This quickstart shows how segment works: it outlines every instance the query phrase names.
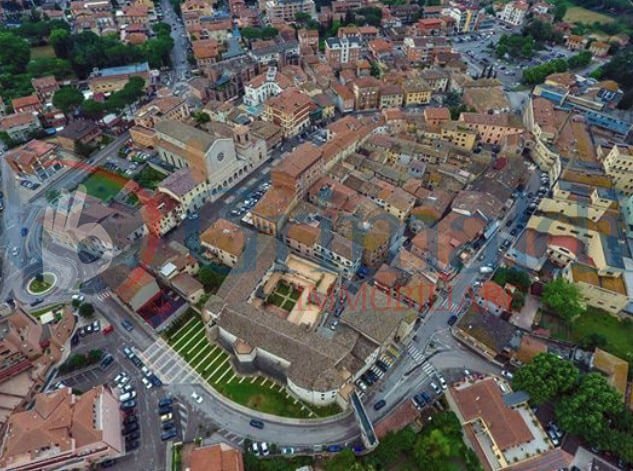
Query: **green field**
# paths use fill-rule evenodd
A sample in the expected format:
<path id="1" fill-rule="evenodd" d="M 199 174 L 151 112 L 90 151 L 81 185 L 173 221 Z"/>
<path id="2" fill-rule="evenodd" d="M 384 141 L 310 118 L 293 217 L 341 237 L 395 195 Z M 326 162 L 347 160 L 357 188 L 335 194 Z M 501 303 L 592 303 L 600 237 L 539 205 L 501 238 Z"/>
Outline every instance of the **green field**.
<path id="1" fill-rule="evenodd" d="M 578 23 L 593 24 L 594 22 L 603 23 L 613 23 L 614 18 L 604 14 L 590 10 L 580 6 L 570 6 L 567 9 L 563 19 L 565 22 L 572 23 Z"/>
<path id="2" fill-rule="evenodd" d="M 258 411 L 281 416 L 302 418 L 306 418 L 332 415 L 340 411 L 339 406 L 315 409 L 290 396 L 284 387 L 267 378 L 260 376 L 240 376 L 233 370 L 229 355 L 218 345 L 210 343 L 206 338 L 203 323 L 199 318 L 195 317 L 186 322 L 182 327 L 168 336 L 167 341 L 177 353 L 183 357 L 198 374 L 214 388 L 225 396 L 238 403 Z"/>
<path id="3" fill-rule="evenodd" d="M 88 194 L 106 202 L 115 197 L 119 192 L 127 183 L 129 180 L 119 175 L 103 169 L 98 169 L 82 182 L 85 187 Z"/>
<path id="4" fill-rule="evenodd" d="M 274 291 L 267 297 L 267 302 L 279 307 L 288 312 L 292 310 L 297 301 L 301 295 L 301 291 L 283 282 L 279 282 Z"/>
<path id="5" fill-rule="evenodd" d="M 607 345 L 603 348 L 607 351 L 628 361 L 633 360 L 633 323 L 629 321 L 622 321 L 602 311 L 596 309 L 588 308 L 586 312 L 576 319 L 568 326 L 554 316 L 547 314 L 543 314 L 541 322 L 542 326 L 551 330 L 553 337 L 562 340 L 570 341 L 574 343 L 578 343 L 584 338 L 591 334 L 598 334 L 607 339 Z"/>
<path id="6" fill-rule="evenodd" d="M 31 59 L 54 58 L 55 54 L 53 47 L 49 45 L 45 46 L 31 47 Z"/>

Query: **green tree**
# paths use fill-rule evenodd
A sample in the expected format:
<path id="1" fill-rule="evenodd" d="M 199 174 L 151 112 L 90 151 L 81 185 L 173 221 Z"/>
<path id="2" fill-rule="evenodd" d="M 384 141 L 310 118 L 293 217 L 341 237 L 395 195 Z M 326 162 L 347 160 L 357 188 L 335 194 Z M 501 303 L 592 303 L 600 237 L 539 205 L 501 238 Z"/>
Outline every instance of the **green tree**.
<path id="1" fill-rule="evenodd" d="M 82 104 L 81 109 L 82 114 L 87 118 L 96 119 L 100 118 L 103 114 L 104 108 L 103 104 L 92 99 L 88 99 Z"/>
<path id="2" fill-rule="evenodd" d="M 83 303 L 79 308 L 78 313 L 83 317 L 89 318 L 93 316 L 95 310 L 92 304 L 88 303 Z"/>
<path id="3" fill-rule="evenodd" d="M 61 80 L 71 77 L 73 74 L 72 68 L 70 62 L 66 60 L 57 58 L 42 58 L 36 59 L 30 61 L 27 67 L 27 72 L 36 78 L 49 75 L 53 75 L 56 79 Z"/>
<path id="4" fill-rule="evenodd" d="M 356 463 L 356 458 L 354 454 L 351 449 L 346 448 L 341 452 L 331 459 L 325 463 L 325 471 L 349 471 Z"/>
<path id="5" fill-rule="evenodd" d="M 69 58 L 72 52 L 73 43 L 70 32 L 65 29 L 55 29 L 50 33 L 49 40 L 50 44 L 54 47 L 55 55 L 59 58 L 65 59 Z"/>
<path id="6" fill-rule="evenodd" d="M 579 343 L 581 347 L 587 350 L 592 350 L 596 348 L 596 347 L 600 348 L 604 348 L 608 344 L 608 340 L 605 336 L 597 332 L 593 332 L 588 334 L 581 339 Z"/>
<path id="7" fill-rule="evenodd" d="M 561 277 L 559 277 L 545 285 L 542 298 L 544 305 L 558 315 L 564 320 L 568 322 L 584 312 L 585 308 L 580 289 L 576 284 L 572 283 Z"/>
<path id="8" fill-rule="evenodd" d="M 202 124 L 210 122 L 211 118 L 210 117 L 206 112 L 202 111 L 199 111 L 192 113 L 192 115 L 197 124 Z"/>
<path id="9" fill-rule="evenodd" d="M 583 438 L 592 443 L 599 441 L 605 433 L 608 433 L 610 416 L 623 411 L 622 398 L 618 392 L 610 386 L 604 376 L 597 373 L 590 373 L 583 376 L 577 389 L 569 396 L 559 402 L 555 409 L 559 424 L 565 431 Z"/>
<path id="10" fill-rule="evenodd" d="M 30 46 L 28 42 L 16 35 L 10 32 L 0 32 L 0 69 L 12 73 L 20 73 L 25 71 L 31 55 Z"/>
<path id="11" fill-rule="evenodd" d="M 452 439 L 441 430 L 436 428 L 429 433 L 421 436 L 417 441 L 414 448 L 414 455 L 419 466 L 423 469 L 431 469 L 440 471 L 450 469 L 451 464 L 449 460 L 453 456 L 452 443 Z"/>
<path id="12" fill-rule="evenodd" d="M 53 97 L 53 104 L 65 114 L 67 114 L 82 104 L 84 100 L 84 96 L 77 88 L 70 86 L 65 86 L 56 91 Z"/>
<path id="13" fill-rule="evenodd" d="M 515 290 L 512 295 L 511 308 L 516 311 L 520 311 L 523 306 L 524 306 L 525 302 L 525 295 L 522 291 L 518 290 Z"/>
<path id="14" fill-rule="evenodd" d="M 577 382 L 579 371 L 569 362 L 549 353 L 540 353 L 529 363 L 523 366 L 515 372 L 512 383 L 515 390 L 525 390 L 530 396 L 532 401 L 536 404 L 540 404 L 558 397 L 562 394 L 571 390 Z"/>

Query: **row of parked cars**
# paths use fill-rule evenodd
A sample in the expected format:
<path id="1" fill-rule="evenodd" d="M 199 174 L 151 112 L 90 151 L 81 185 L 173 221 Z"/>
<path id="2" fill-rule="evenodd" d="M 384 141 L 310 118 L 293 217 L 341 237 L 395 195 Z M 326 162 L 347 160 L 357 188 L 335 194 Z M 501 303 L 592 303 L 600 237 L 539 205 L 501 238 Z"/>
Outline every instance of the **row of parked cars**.
<path id="1" fill-rule="evenodd" d="M 158 413 L 160 418 L 161 428 L 161 440 L 164 441 L 171 440 L 177 436 L 177 428 L 174 420 L 175 416 L 175 413 L 173 409 L 173 400 L 170 398 L 163 398 L 159 400 L 158 407 Z"/>
<path id="2" fill-rule="evenodd" d="M 356 380 L 355 385 L 364 393 L 370 386 L 379 381 L 382 377 L 393 364 L 396 358 L 392 356 L 386 351 L 375 363 L 372 367 L 371 367 Z"/>
<path id="3" fill-rule="evenodd" d="M 124 346 L 123 351 L 124 355 L 137 367 L 140 369 L 143 375 L 141 380 L 147 390 L 154 386 L 157 387 L 162 386 L 162 382 L 155 373 L 152 372 L 149 368 L 145 366 L 141 360 L 133 351 L 129 346 Z"/>
<path id="4" fill-rule="evenodd" d="M 135 412 L 137 393 L 132 385 L 130 376 L 124 370 L 116 375 L 113 381 L 115 387 L 119 392 L 120 407 L 124 415 L 122 433 L 125 439 L 125 443 L 126 451 L 131 451 L 139 447 L 140 431 L 140 424 L 137 416 Z"/>
<path id="5" fill-rule="evenodd" d="M 265 193 L 270 187 L 270 183 L 265 182 L 247 196 L 235 209 L 231 210 L 230 214 L 233 216 L 240 217 L 257 204 L 257 203 Z"/>

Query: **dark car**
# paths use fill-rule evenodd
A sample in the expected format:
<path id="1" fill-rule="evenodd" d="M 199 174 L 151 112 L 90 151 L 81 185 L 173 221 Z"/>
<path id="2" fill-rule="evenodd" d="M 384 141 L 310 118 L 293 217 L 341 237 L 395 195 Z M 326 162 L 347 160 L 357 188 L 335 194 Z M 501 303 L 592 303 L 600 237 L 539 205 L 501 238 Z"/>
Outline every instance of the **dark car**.
<path id="1" fill-rule="evenodd" d="M 158 410 L 160 415 L 165 415 L 163 414 L 171 413 L 173 410 L 171 406 L 167 405 L 165 406 L 160 406 Z"/>
<path id="2" fill-rule="evenodd" d="M 101 360 L 100 367 L 103 371 L 104 370 L 108 368 L 113 362 L 114 361 L 114 357 L 112 355 L 108 354 Z"/>
<path id="3" fill-rule="evenodd" d="M 426 405 L 426 401 L 422 395 L 421 393 L 414 395 L 413 400 L 413 401 L 415 404 L 417 406 L 421 408 L 425 406 Z"/>
<path id="4" fill-rule="evenodd" d="M 173 401 L 171 398 L 163 398 L 159 400 L 158 406 L 160 407 L 172 405 Z"/>
<path id="5" fill-rule="evenodd" d="M 71 346 L 73 346 L 73 347 L 79 344 L 79 336 L 76 332 L 71 338 Z"/>
<path id="6" fill-rule="evenodd" d="M 424 392 L 421 392 L 420 394 L 423 399 L 428 403 L 431 403 L 431 398 L 428 393 Z"/>
<path id="7" fill-rule="evenodd" d="M 177 433 L 178 432 L 174 429 L 167 431 L 161 433 L 160 437 L 162 441 L 164 441 L 172 439 L 176 437 Z"/>
<path id="8" fill-rule="evenodd" d="M 377 360 L 376 365 L 384 372 L 386 372 L 390 366 L 381 360 Z"/>
<path id="9" fill-rule="evenodd" d="M 175 429 L 175 424 L 173 421 L 171 421 L 167 422 L 162 424 L 162 429 L 163 431 L 167 431 L 173 429 Z"/>
<path id="10" fill-rule="evenodd" d="M 344 448 L 340 445 L 329 445 L 326 449 L 328 452 L 333 453 L 337 453 L 342 451 L 343 449 Z"/>
<path id="11" fill-rule="evenodd" d="M 42 303 L 43 301 L 43 299 L 42 298 L 38 298 L 29 304 L 31 305 L 29 306 L 33 307 L 38 305 Z"/>
<path id="12" fill-rule="evenodd" d="M 456 315 L 451 315 L 447 321 L 448 325 L 452 326 L 456 323 L 458 319 Z"/>
<path id="13" fill-rule="evenodd" d="M 134 326 L 133 325 L 130 321 L 126 320 L 122 320 L 121 324 L 125 330 L 129 331 L 133 330 Z"/>
<path id="14" fill-rule="evenodd" d="M 140 431 L 136 430 L 138 431 L 135 431 L 126 436 L 126 440 L 127 440 L 131 441 L 140 439 Z"/>
<path id="15" fill-rule="evenodd" d="M 26 237 L 28 233 L 28 229 L 26 227 L 22 227 L 20 232 L 22 237 Z"/>
<path id="16" fill-rule="evenodd" d="M 378 411 L 385 407 L 386 403 L 387 402 L 383 399 L 384 400 L 380 400 L 374 404 L 374 410 Z"/>
<path id="17" fill-rule="evenodd" d="M 152 384 L 153 386 L 158 387 L 162 386 L 163 383 L 162 382 L 155 374 L 151 374 L 148 378 Z"/>
<path id="18" fill-rule="evenodd" d="M 123 430 L 123 434 L 126 435 L 127 435 L 138 430 L 139 429 L 139 425 L 138 422 L 134 422 L 136 423 L 131 423 L 125 426 Z"/>
<path id="19" fill-rule="evenodd" d="M 137 449 L 139 446 L 139 442 L 138 440 L 134 440 L 132 441 L 126 442 L 126 451 L 131 451 Z"/>
<path id="20" fill-rule="evenodd" d="M 363 374 L 360 379 L 364 381 L 366 383 L 370 385 L 371 385 L 375 382 L 366 374 Z"/>
<path id="21" fill-rule="evenodd" d="M 125 425 L 126 425 L 139 422 L 138 421 L 138 417 L 135 415 L 130 415 L 125 418 L 123 422 L 124 424 Z"/>
<path id="22" fill-rule="evenodd" d="M 255 419 L 251 419 L 249 423 L 250 425 L 251 426 L 255 428 L 262 429 L 264 428 L 264 424 L 261 420 Z"/>
<path id="23" fill-rule="evenodd" d="M 110 468 L 110 467 L 114 466 L 115 462 L 115 460 L 111 459 L 104 461 L 99 464 L 99 468 L 102 469 Z"/>
<path id="24" fill-rule="evenodd" d="M 132 399 L 121 403 L 120 408 L 123 410 L 127 410 L 135 408 L 137 404 L 135 399 Z"/>

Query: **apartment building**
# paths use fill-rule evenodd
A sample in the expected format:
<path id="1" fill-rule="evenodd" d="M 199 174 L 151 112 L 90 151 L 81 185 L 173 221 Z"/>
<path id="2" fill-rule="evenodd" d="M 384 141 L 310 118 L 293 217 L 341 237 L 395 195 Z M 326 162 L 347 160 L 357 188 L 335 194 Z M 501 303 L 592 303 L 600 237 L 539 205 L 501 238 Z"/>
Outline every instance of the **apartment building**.
<path id="1" fill-rule="evenodd" d="M 22 113 L 27 112 L 36 113 L 42 111 L 43 106 L 42 103 L 37 95 L 30 95 L 28 96 L 16 98 L 12 100 L 12 107 L 15 113 Z"/>
<path id="2" fill-rule="evenodd" d="M 459 118 L 459 122 L 468 128 L 477 132 L 481 141 L 490 144 L 498 144 L 505 137 L 522 133 L 524 129 L 520 119 L 514 115 L 509 113 L 490 114 L 484 113 L 471 113 L 463 112 Z"/>
<path id="3" fill-rule="evenodd" d="M 626 195 L 633 195 L 633 146 L 629 145 L 615 145 L 606 154 L 602 160 L 605 173 L 610 176 L 616 189 Z"/>
<path id="4" fill-rule="evenodd" d="M 282 161 L 271 172 L 271 181 L 274 188 L 285 188 L 291 191 L 295 195 L 302 197 L 313 183 L 322 176 L 324 169 L 324 163 L 321 149 L 310 142 L 306 142 L 297 147 L 294 151 L 286 155 Z"/>
<path id="5" fill-rule="evenodd" d="M 219 49 L 221 44 L 215 39 L 211 38 L 209 39 L 200 39 L 192 42 L 193 55 L 198 68 L 202 68 L 216 62 L 220 55 Z"/>
<path id="6" fill-rule="evenodd" d="M 22 176 L 27 176 L 36 177 L 45 173 L 47 169 L 58 162 L 58 157 L 56 152 L 57 146 L 43 141 L 36 140 L 32 140 L 27 143 L 17 148 L 11 150 L 4 156 L 15 174 Z"/>
<path id="7" fill-rule="evenodd" d="M 101 129 L 97 126 L 95 122 L 83 119 L 78 119 L 73 121 L 72 121 L 66 126 L 56 136 L 57 143 L 63 148 L 69 151 L 73 152 L 78 150 L 78 146 L 87 146 L 92 145 L 95 141 L 101 137 L 102 133 Z"/>
<path id="8" fill-rule="evenodd" d="M 363 77 L 354 81 L 352 85 L 355 101 L 355 110 L 375 110 L 379 108 L 380 102 L 380 93 L 381 83 L 375 77 Z"/>
<path id="9" fill-rule="evenodd" d="M 0 452 L 0 468 L 15 471 L 50 471 L 60 469 L 87 469 L 103 461 L 125 455 L 125 449 L 121 429 L 121 417 L 118 400 L 107 386 L 98 386 L 80 395 L 73 394 L 70 388 L 65 388 L 49 393 L 41 393 L 35 396 L 32 407 L 28 410 L 12 413 L 6 425 L 6 431 Z"/>
<path id="10" fill-rule="evenodd" d="M 234 267 L 245 248 L 246 239 L 244 232 L 239 226 L 225 219 L 220 218 L 213 223 L 200 237 L 201 244 L 208 258 L 217 260 L 220 263 L 229 267 Z"/>
<path id="11" fill-rule="evenodd" d="M 412 78 L 404 82 L 402 87 L 403 97 L 403 106 L 415 106 L 429 103 L 432 95 L 432 88 L 422 79 Z"/>
<path id="12" fill-rule="evenodd" d="M 55 92 L 59 89 L 59 85 L 57 81 L 54 76 L 44 76 L 46 77 L 34 78 L 30 81 L 37 95 L 42 102 L 46 102 L 51 100 Z"/>
<path id="13" fill-rule="evenodd" d="M 451 18 L 455 21 L 455 31 L 459 33 L 467 33 L 475 31 L 477 29 L 479 20 L 479 3 L 470 4 L 451 2 L 448 7 L 447 7 L 442 10 L 442 14 Z"/>
<path id="14" fill-rule="evenodd" d="M 511 25 L 516 26 L 520 26 L 524 23 L 527 12 L 528 12 L 529 6 L 527 2 L 523 0 L 518 0 L 507 3 L 501 13 L 500 18 L 503 21 Z"/>
<path id="15" fill-rule="evenodd" d="M 26 140 L 42 127 L 37 115 L 31 112 L 23 112 L 19 113 L 14 113 L 0 118 L 0 131 L 6 132 L 9 138 L 17 142 L 23 142 Z"/>
<path id="16" fill-rule="evenodd" d="M 290 138 L 299 134 L 309 126 L 310 122 L 310 114 L 315 106 L 309 96 L 296 88 L 292 87 L 285 90 L 277 96 L 269 98 L 264 104 L 264 108 L 263 119 L 282 127 L 284 138 Z"/>
<path id="17" fill-rule="evenodd" d="M 325 44 L 325 56 L 329 64 L 334 67 L 338 67 L 344 64 L 355 64 L 361 59 L 361 46 L 360 39 L 356 37 L 349 37 L 337 38 L 336 37 L 326 39 Z"/>
<path id="18" fill-rule="evenodd" d="M 316 10 L 314 0 L 260 0 L 260 11 L 266 12 L 265 13 L 269 22 L 273 24 L 278 23 L 294 23 L 297 13 L 304 13 L 309 15 L 314 18 L 316 15 Z"/>

